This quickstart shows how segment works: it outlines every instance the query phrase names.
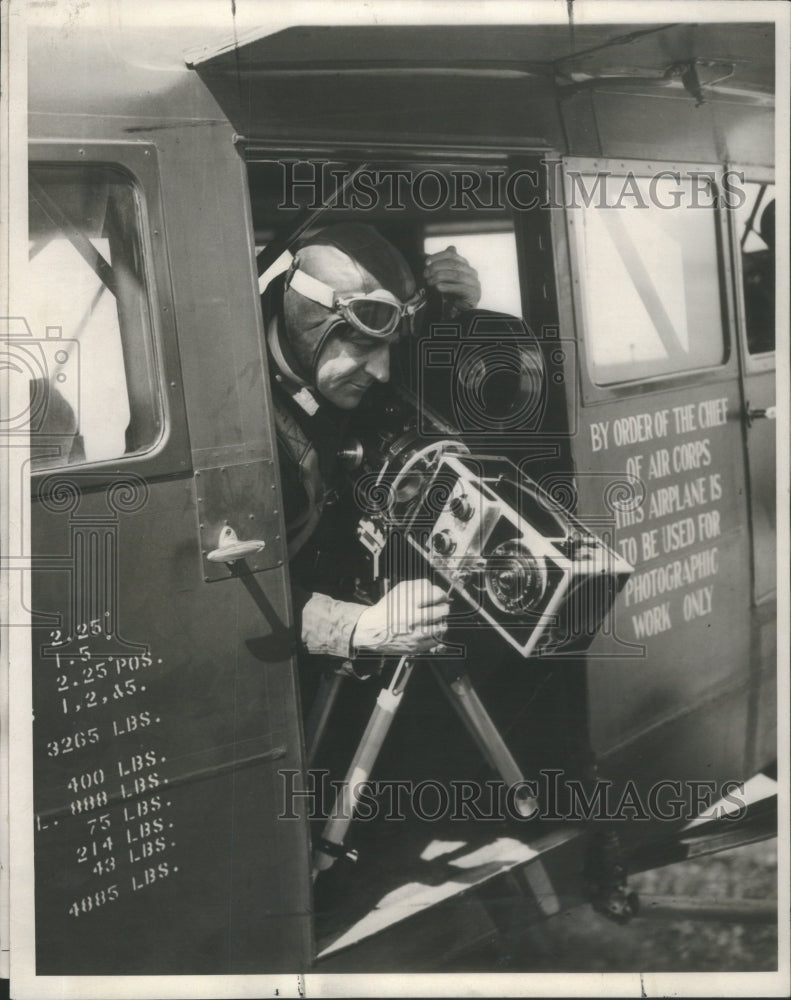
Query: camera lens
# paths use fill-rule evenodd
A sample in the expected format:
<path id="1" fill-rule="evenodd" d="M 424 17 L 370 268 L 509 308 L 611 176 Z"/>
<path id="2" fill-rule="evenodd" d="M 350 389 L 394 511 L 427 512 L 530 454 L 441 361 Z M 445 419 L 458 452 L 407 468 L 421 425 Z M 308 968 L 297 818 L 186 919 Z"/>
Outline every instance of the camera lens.
<path id="1" fill-rule="evenodd" d="M 546 568 L 529 551 L 522 543 L 516 540 L 509 540 L 497 546 L 488 558 L 485 576 L 485 586 L 490 599 L 499 610 L 510 615 L 520 614 L 538 605 L 545 592 L 547 583 Z"/>

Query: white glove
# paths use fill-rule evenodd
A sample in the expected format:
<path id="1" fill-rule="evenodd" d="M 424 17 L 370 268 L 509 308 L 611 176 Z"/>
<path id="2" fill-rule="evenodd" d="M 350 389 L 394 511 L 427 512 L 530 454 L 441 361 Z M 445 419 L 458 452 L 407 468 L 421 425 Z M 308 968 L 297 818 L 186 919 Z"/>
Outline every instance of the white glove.
<path id="1" fill-rule="evenodd" d="M 365 609 L 359 617 L 352 638 L 353 653 L 372 652 L 388 655 L 419 654 L 436 650 L 446 630 L 446 618 L 450 610 L 450 603 L 446 593 L 426 579 L 400 582 L 374 605 Z"/>

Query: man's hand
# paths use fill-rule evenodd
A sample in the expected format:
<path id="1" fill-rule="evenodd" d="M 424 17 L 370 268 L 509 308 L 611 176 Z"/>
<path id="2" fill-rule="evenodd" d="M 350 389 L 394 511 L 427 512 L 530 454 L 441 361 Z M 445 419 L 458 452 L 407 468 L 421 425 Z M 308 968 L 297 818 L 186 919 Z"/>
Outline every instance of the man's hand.
<path id="1" fill-rule="evenodd" d="M 477 273 L 467 260 L 459 255 L 454 246 L 450 246 L 444 250 L 426 257 L 424 275 L 427 285 L 437 289 L 452 308 L 459 311 L 475 308 L 481 296 L 481 288 Z"/>
<path id="2" fill-rule="evenodd" d="M 419 654 L 429 652 L 439 646 L 446 629 L 446 618 L 450 609 L 449 597 L 443 590 L 425 579 L 401 582 L 390 590 L 377 604 L 365 609 L 358 620 L 352 639 L 355 653 L 374 652 L 388 655 Z"/>

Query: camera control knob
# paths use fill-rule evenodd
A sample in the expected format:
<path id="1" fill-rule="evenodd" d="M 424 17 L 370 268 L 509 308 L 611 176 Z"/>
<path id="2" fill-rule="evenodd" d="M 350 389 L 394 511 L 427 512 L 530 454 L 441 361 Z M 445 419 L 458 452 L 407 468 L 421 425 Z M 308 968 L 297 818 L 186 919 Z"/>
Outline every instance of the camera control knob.
<path id="1" fill-rule="evenodd" d="M 570 559 L 582 561 L 591 559 L 593 556 L 593 550 L 597 548 L 597 543 L 595 537 L 587 535 L 574 534 L 563 541 L 559 547 Z"/>
<path id="2" fill-rule="evenodd" d="M 444 529 L 432 535 L 432 546 L 435 553 L 442 556 L 448 556 L 452 554 L 456 547 L 456 543 L 449 530 Z"/>
<path id="3" fill-rule="evenodd" d="M 469 521 L 473 514 L 473 510 L 471 502 L 466 494 L 461 494 L 453 498 L 450 503 L 450 510 L 454 517 L 464 522 Z"/>

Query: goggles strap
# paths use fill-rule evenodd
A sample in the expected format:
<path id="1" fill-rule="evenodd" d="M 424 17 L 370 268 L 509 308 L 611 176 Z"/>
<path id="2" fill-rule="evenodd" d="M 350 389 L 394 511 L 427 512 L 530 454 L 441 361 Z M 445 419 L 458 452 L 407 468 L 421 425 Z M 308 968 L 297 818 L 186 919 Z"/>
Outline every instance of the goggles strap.
<path id="1" fill-rule="evenodd" d="M 312 277 L 299 268 L 299 260 L 297 256 L 294 261 L 285 287 L 290 287 L 299 293 L 332 311 L 334 304 L 334 293 L 332 289 L 321 281 Z"/>

